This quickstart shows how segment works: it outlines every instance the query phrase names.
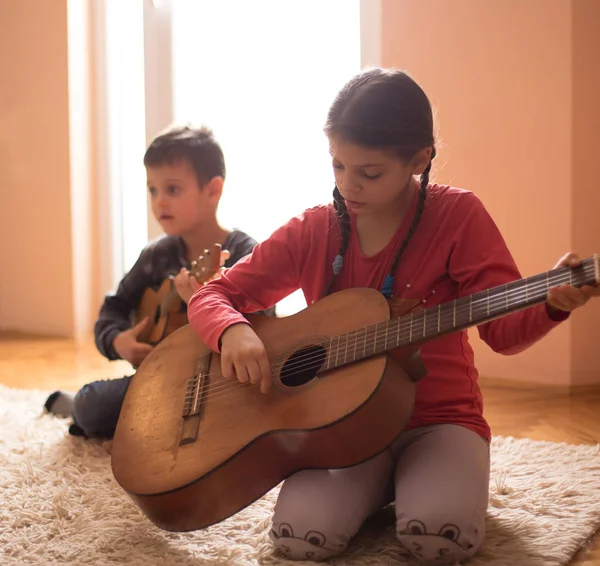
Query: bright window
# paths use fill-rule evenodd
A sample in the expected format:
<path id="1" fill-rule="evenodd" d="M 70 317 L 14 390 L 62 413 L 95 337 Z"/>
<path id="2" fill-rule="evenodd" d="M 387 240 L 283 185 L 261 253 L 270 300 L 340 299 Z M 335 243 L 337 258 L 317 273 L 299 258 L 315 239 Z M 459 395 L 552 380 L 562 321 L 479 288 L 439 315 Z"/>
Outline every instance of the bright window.
<path id="1" fill-rule="evenodd" d="M 173 91 L 173 115 L 176 122 L 204 123 L 212 128 L 225 153 L 227 176 L 219 217 L 226 227 L 242 229 L 260 241 L 288 219 L 308 207 L 330 201 L 333 187 L 333 177 L 327 143 L 323 128 L 327 111 L 339 88 L 361 67 L 359 0 L 256 0 L 252 1 L 226 0 L 176 0 L 172 5 Z M 297 293 L 279 305 L 281 314 L 297 311 L 305 305 L 303 298 Z"/>

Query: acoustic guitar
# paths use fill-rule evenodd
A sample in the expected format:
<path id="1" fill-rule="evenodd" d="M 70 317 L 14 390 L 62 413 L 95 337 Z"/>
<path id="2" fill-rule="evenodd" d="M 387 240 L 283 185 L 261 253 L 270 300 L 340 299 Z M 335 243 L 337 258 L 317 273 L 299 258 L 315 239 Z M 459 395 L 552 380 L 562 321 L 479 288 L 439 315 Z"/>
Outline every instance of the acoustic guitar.
<path id="1" fill-rule="evenodd" d="M 168 531 L 189 531 L 208 527 L 242 510 L 295 472 L 306 469 L 347 467 L 366 461 L 388 447 L 405 427 L 413 408 L 416 381 L 425 374 L 419 355 L 418 345 L 437 337 L 481 324 L 546 301 L 549 288 L 568 283 L 576 287 L 600 284 L 600 257 L 594 255 L 576 268 L 562 267 L 441 304 L 390 318 L 390 306 L 384 296 L 374 289 L 358 288 L 339 291 L 286 318 L 246 315 L 267 349 L 274 384 L 269 394 L 261 394 L 258 387 L 221 376 L 220 356 L 204 345 L 190 325 L 182 327 L 158 345 L 142 363 L 129 386 L 119 418 L 112 449 L 112 471 L 117 482 L 155 525 Z"/>
<path id="2" fill-rule="evenodd" d="M 154 346 L 175 331 L 188 323 L 186 312 L 181 312 L 182 302 L 173 281 L 175 275 L 165 278 L 158 289 L 149 288 L 145 290 L 134 316 L 134 325 L 148 316 L 148 322 L 137 340 Z M 199 283 L 204 283 L 216 275 L 229 255 L 228 251 L 222 249 L 221 244 L 214 244 L 212 250 L 205 249 L 203 254 L 191 263 L 190 274 L 196 278 Z"/>

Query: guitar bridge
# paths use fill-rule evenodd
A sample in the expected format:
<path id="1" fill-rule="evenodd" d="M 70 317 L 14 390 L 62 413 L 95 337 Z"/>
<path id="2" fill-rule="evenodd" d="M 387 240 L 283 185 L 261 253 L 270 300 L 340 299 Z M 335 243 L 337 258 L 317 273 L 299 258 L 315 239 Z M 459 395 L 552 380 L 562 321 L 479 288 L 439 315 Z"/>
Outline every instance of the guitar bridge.
<path id="1" fill-rule="evenodd" d="M 192 443 L 196 440 L 203 408 L 203 403 L 209 381 L 209 374 L 211 355 L 200 357 L 196 364 L 196 370 L 194 375 L 187 380 L 186 391 L 182 413 L 182 426 L 179 444 L 181 446 Z"/>

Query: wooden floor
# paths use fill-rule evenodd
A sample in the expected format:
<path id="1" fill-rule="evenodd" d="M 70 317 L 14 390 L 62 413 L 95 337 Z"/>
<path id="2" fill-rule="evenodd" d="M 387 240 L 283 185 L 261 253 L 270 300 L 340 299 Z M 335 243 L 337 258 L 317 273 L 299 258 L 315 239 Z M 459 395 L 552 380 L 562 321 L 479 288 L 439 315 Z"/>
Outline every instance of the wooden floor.
<path id="1" fill-rule="evenodd" d="M 573 443 L 600 443 L 600 386 L 569 392 L 544 387 L 482 380 L 485 403 L 485 413 L 495 435 L 526 437 L 538 440 L 563 441 Z M 125 362 L 108 362 L 99 355 L 91 341 L 79 345 L 69 340 L 32 338 L 10 335 L 0 335 L 0 383 L 13 387 L 52 390 L 59 388 L 74 391 L 89 381 L 118 377 L 131 373 L 131 366 Z M 587 548 L 581 551 L 571 564 L 577 565 L 600 566 L 600 536 L 597 535 Z"/>

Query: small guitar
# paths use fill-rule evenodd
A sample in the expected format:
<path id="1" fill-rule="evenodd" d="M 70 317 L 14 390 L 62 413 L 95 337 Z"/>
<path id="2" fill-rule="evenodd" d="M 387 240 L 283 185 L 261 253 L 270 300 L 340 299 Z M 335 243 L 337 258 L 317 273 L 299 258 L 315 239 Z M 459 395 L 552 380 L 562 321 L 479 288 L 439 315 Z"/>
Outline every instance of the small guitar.
<path id="1" fill-rule="evenodd" d="M 379 291 L 360 287 L 332 294 L 291 316 L 281 318 L 247 315 L 268 353 L 274 385 L 268 395 L 261 394 L 258 387 L 222 377 L 220 356 L 203 344 L 189 324 L 173 333 L 147 356 L 132 379 L 122 407 L 112 447 L 112 471 L 117 482 L 156 526 L 172 531 L 188 531 L 207 527 L 240 511 L 295 472 L 305 469 L 346 467 L 366 461 L 389 446 L 405 427 L 413 408 L 416 381 L 425 374 L 417 349 L 425 341 L 489 321 L 546 301 L 549 288 L 568 283 L 575 287 L 600 284 L 600 256 L 593 256 L 576 268 L 563 267 L 390 319 L 390 305 Z"/>
<path id="2" fill-rule="evenodd" d="M 188 323 L 187 314 L 181 311 L 182 301 L 173 282 L 174 276 L 170 276 L 165 279 L 157 290 L 150 288 L 145 290 L 134 317 L 134 325 L 148 316 L 148 321 L 137 341 L 155 345 L 176 330 Z M 192 262 L 190 272 L 200 283 L 204 283 L 217 274 L 229 256 L 229 252 L 221 249 L 221 244 L 214 244 L 212 250 L 205 249 L 203 254 Z"/>

